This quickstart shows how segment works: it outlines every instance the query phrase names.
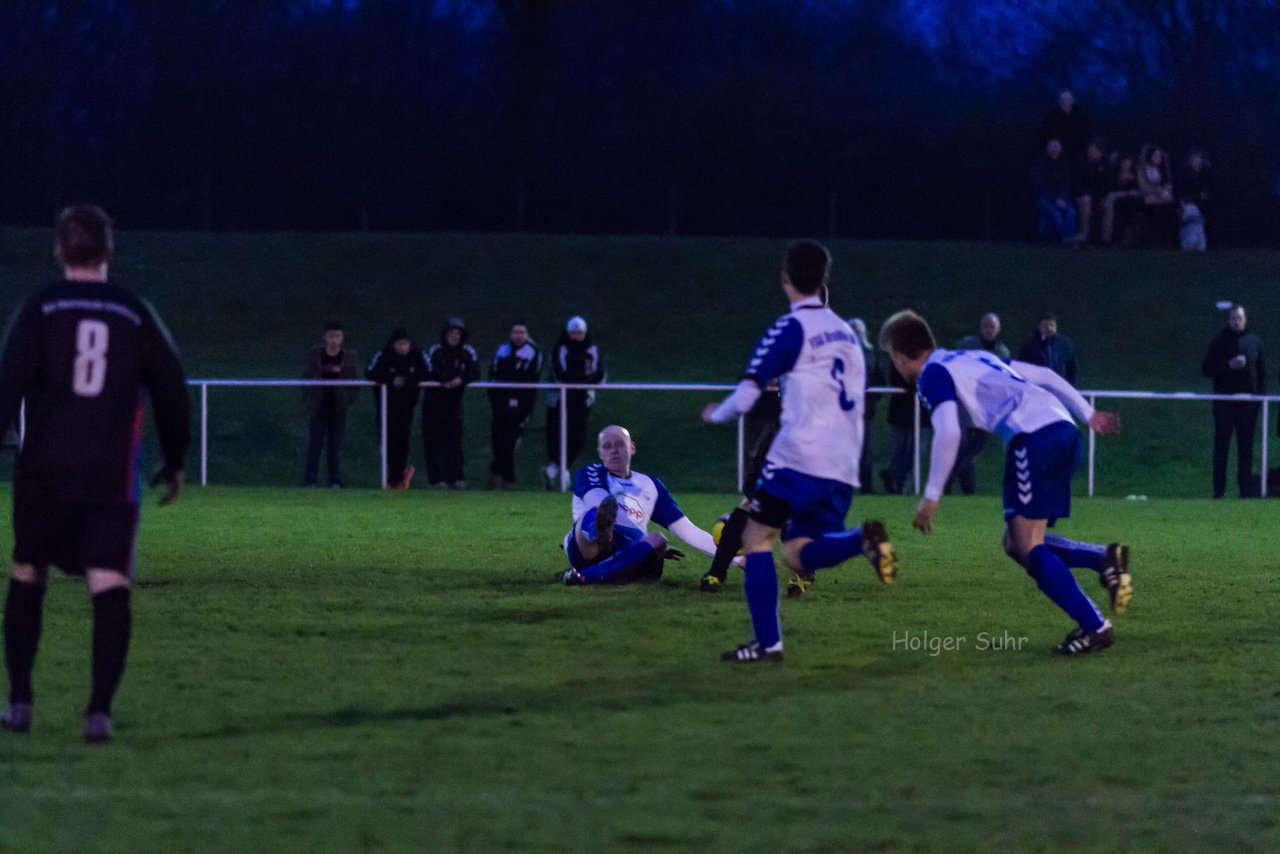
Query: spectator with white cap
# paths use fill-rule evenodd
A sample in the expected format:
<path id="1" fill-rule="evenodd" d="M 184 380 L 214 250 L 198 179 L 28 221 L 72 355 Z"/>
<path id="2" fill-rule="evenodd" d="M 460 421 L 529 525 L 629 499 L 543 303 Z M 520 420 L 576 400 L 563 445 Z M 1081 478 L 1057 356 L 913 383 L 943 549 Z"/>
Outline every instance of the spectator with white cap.
<path id="1" fill-rule="evenodd" d="M 587 333 L 587 321 L 576 314 L 567 321 L 564 332 L 557 341 L 551 353 L 550 380 L 555 383 L 578 384 L 598 384 L 604 381 L 603 361 L 598 348 Z M 574 462 L 585 446 L 589 428 L 589 414 L 594 401 L 594 391 L 587 389 L 570 389 L 566 395 L 566 471 L 572 468 Z M 561 398 L 559 390 L 551 390 L 547 397 L 547 453 L 548 463 L 544 471 L 547 490 L 555 489 L 562 474 L 560 466 Z"/>

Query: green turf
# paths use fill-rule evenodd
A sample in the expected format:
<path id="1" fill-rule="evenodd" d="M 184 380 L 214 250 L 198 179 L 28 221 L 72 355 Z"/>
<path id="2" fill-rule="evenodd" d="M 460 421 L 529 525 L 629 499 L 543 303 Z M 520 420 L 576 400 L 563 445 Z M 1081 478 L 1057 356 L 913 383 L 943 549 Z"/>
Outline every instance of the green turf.
<path id="1" fill-rule="evenodd" d="M 735 381 L 758 334 L 786 307 L 777 283 L 783 241 L 758 239 L 432 234 L 180 234 L 123 232 L 115 273 L 153 299 L 175 333 L 191 377 L 283 378 L 298 375 L 323 323 L 335 317 L 348 323 L 351 342 L 365 358 L 381 345 L 392 326 L 403 325 L 430 344 L 446 314 L 462 315 L 483 358 L 488 360 L 514 317 L 528 321 L 536 338 L 550 346 L 567 316 L 582 312 L 605 352 L 611 381 Z M 1280 326 L 1280 306 L 1272 297 L 1280 255 L 1274 252 L 1078 251 L 1031 245 L 834 241 L 833 305 L 844 314 L 865 316 L 873 328 L 898 307 L 913 306 L 930 318 L 943 344 L 975 331 L 980 313 L 995 309 L 1004 317 L 1005 339 L 1015 350 L 1046 306 L 1058 311 L 1062 330 L 1078 342 L 1084 388 L 1208 391 L 1199 369 L 1205 345 L 1222 321 L 1215 300 L 1239 299 L 1249 307 L 1251 325 L 1268 341 Z M 1209 494 L 1210 415 L 1204 402 L 1120 403 L 1127 434 L 1101 447 L 1098 494 L 1200 497 Z M 210 478 L 220 484 L 290 484 L 300 481 L 306 426 L 297 390 L 214 390 L 210 391 Z M 706 393 L 603 393 L 593 423 L 617 420 L 632 426 L 646 462 L 659 471 L 678 469 L 692 488 L 721 490 L 733 488 L 732 445 L 696 421 Z M 0 230 L 0 312 L 6 313 L 37 281 L 52 274 L 49 231 Z M 377 482 L 370 395 L 363 395 L 348 424 L 349 483 L 370 487 Z M 472 484 L 483 483 L 488 456 L 488 406 L 480 392 L 468 395 L 468 470 Z M 520 455 L 520 480 L 536 489 L 546 436 L 539 411 Z M 994 495 L 1001 461 L 989 452 L 981 488 Z M 887 460 L 888 432 L 882 421 L 875 442 L 878 462 Z"/>
<path id="2" fill-rule="evenodd" d="M 116 706 L 118 740 L 104 749 L 81 745 L 78 726 L 87 675 L 88 610 L 81 584 L 59 576 L 51 586 L 37 675 L 38 717 L 32 736 L 0 738 L 0 850 L 698 849 L 859 849 L 864 848 L 1265 850 L 1280 847 L 1279 643 L 1273 627 L 1277 593 L 1270 506 L 1264 502 L 1079 500 L 1064 534 L 1132 542 L 1137 595 L 1110 651 L 1078 661 L 1048 655 L 1069 625 L 998 550 L 999 508 L 994 498 L 944 499 L 932 537 L 910 532 L 908 498 L 858 499 L 853 516 L 881 515 L 895 535 L 902 568 L 898 585 L 882 589 L 862 561 L 824 572 L 807 598 L 782 602 L 788 659 L 780 665 L 725 665 L 716 654 L 748 635 L 738 576 L 719 598 L 696 591 L 701 558 L 672 565 L 660 586 L 615 589 L 563 588 L 552 577 L 563 565 L 555 543 L 569 518 L 565 499 L 541 494 L 462 495 L 215 488 L 191 492 L 170 509 L 147 508 L 140 546 L 133 655 Z M 964 649 L 939 654 L 893 648 L 893 637 L 966 637 Z M 724 495 L 680 494 L 685 510 L 705 525 L 732 502 Z M 979 649 L 982 635 L 1017 638 L 1018 649 Z M 1101 594 L 1090 572 L 1080 572 L 1087 592 Z"/>

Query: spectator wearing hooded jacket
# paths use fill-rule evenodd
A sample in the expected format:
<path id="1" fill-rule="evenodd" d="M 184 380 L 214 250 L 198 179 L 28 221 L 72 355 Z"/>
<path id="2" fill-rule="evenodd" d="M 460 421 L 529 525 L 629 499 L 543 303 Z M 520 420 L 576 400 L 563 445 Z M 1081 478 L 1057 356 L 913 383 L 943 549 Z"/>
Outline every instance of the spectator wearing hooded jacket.
<path id="1" fill-rule="evenodd" d="M 331 386 L 309 386 L 304 388 L 303 399 L 309 414 L 308 429 L 308 445 L 303 487 L 317 486 L 319 462 L 322 450 L 327 449 L 328 483 L 331 488 L 342 488 L 344 484 L 341 469 L 341 460 L 347 411 L 356 399 L 358 389 L 353 387 Z M 331 322 L 325 327 L 323 343 L 312 348 L 302 378 L 312 380 L 353 380 L 358 378 L 358 357 L 355 351 L 344 346 L 345 332 L 341 323 Z"/>
<path id="2" fill-rule="evenodd" d="M 492 409 L 491 431 L 492 451 L 488 488 L 514 489 L 516 480 L 515 463 L 515 451 L 523 437 L 524 427 L 534 408 L 536 389 L 489 388 L 489 397 Z M 498 347 L 490 368 L 489 379 L 496 382 L 523 383 L 537 383 L 540 378 L 543 360 L 542 350 L 529 335 L 528 326 L 522 322 L 514 322 L 511 327 L 508 340 Z"/>
<path id="3" fill-rule="evenodd" d="M 441 488 L 464 489 L 463 421 L 463 397 L 465 386 L 481 376 L 477 352 L 467 343 L 468 333 L 462 320 L 455 317 L 447 320 L 442 328 L 439 341 L 425 353 L 429 380 L 439 382 L 441 386 L 428 388 L 424 396 L 422 430 L 429 484 Z"/>
<path id="4" fill-rule="evenodd" d="M 428 379 L 428 369 L 423 351 L 415 347 L 408 332 L 400 326 L 392 331 L 385 346 L 374 355 L 366 370 L 366 378 L 386 388 L 387 489 L 407 489 L 415 470 L 407 464 L 414 411 L 420 396 L 419 383 Z M 381 389 L 376 389 L 378 407 L 376 411 L 381 416 Z"/>
<path id="5" fill-rule="evenodd" d="M 580 316 L 573 316 L 566 323 L 565 331 L 557 341 L 551 353 L 550 378 L 552 382 L 571 384 L 598 384 L 604 381 L 603 361 L 597 346 L 588 334 L 586 320 Z M 585 446 L 589 428 L 589 417 L 594 398 L 594 390 L 577 389 L 567 391 L 566 470 L 572 469 L 573 463 Z M 560 477 L 560 431 L 561 415 L 559 390 L 554 390 L 547 393 L 547 422 L 546 434 L 548 463 L 544 471 L 546 487 L 549 491 L 555 488 Z"/>

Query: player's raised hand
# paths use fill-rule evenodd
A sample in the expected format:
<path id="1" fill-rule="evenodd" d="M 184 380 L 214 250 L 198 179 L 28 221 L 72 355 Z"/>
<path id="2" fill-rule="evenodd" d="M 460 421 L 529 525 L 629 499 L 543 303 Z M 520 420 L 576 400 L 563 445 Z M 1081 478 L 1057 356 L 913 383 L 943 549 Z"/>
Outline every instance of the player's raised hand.
<path id="1" fill-rule="evenodd" d="M 166 486 L 165 492 L 159 500 L 161 506 L 168 505 L 178 498 L 184 483 L 184 472 L 180 469 L 170 469 L 166 466 L 159 469 L 153 477 L 150 483 L 151 487 Z"/>
<path id="2" fill-rule="evenodd" d="M 913 526 L 917 529 L 926 534 L 931 532 L 933 525 L 933 521 L 939 501 L 926 498 L 922 498 L 917 506 L 913 522 Z"/>
<path id="3" fill-rule="evenodd" d="M 713 421 L 711 416 L 719 406 L 717 402 L 707 403 L 702 411 L 701 416 L 702 421 L 707 424 L 714 424 L 718 422 Z"/>
<path id="4" fill-rule="evenodd" d="M 1120 418 L 1117 413 L 1100 411 L 1095 411 L 1089 420 L 1089 425 L 1093 430 L 1101 435 L 1110 435 L 1119 434 L 1121 427 Z"/>

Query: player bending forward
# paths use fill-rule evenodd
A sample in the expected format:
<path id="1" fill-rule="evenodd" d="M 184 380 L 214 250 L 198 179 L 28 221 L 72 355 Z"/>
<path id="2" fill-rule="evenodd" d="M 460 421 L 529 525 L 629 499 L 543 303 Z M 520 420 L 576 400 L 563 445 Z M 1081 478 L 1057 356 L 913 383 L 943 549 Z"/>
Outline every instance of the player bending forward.
<path id="1" fill-rule="evenodd" d="M 716 550 L 711 535 L 687 518 L 660 479 L 632 470 L 630 461 L 637 450 L 627 429 L 611 424 L 598 435 L 598 452 L 602 462 L 582 467 L 575 478 L 572 502 L 574 524 L 562 542 L 571 566 L 563 575 L 565 585 L 642 582 L 652 582 L 661 578 L 664 560 L 681 558 L 684 554 L 669 547 L 662 534 L 647 531 L 650 520 L 671 531 L 692 547 L 711 555 Z"/>
<path id="2" fill-rule="evenodd" d="M 722 660 L 747 662 L 782 659 L 783 645 L 778 604 L 778 579 L 772 551 L 774 541 L 783 538 L 785 560 L 795 573 L 791 582 L 801 590 L 812 582 L 814 571 L 836 565 L 858 554 L 864 554 L 885 584 L 894 578 L 895 561 L 883 524 L 874 520 L 846 531 L 844 524 L 858 480 L 858 464 L 862 446 L 865 373 L 862 351 L 849 325 L 825 305 L 831 259 L 825 247 L 808 239 L 787 246 L 780 283 L 792 309 L 773 324 L 761 339 L 736 390 L 720 404 L 707 404 L 701 416 L 706 423 L 726 423 L 749 411 L 769 382 L 783 376 L 781 426 L 768 451 L 752 497 L 742 543 L 745 551 L 744 587 L 754 631 L 754 639 L 722 654 Z"/>
<path id="3" fill-rule="evenodd" d="M 1004 484 L 1005 552 L 1027 570 L 1042 592 L 1078 624 L 1053 651 L 1072 656 L 1106 648 L 1113 643 L 1113 627 L 1077 583 L 1068 566 L 1093 569 L 1109 593 L 1113 614 L 1124 614 L 1133 590 L 1128 568 L 1128 547 L 1117 543 L 1104 546 L 1078 542 L 1045 532 L 1059 518 L 1069 518 L 1071 477 L 1081 461 L 1082 443 L 1072 413 L 1102 435 L 1118 434 L 1121 422 L 1116 414 L 1094 410 L 1070 384 L 1049 369 L 1015 360 L 1007 365 L 983 351 L 957 351 L 938 349 L 927 322 L 912 311 L 902 311 L 887 319 L 878 340 L 903 378 L 916 383 L 919 395 L 929 408 L 934 432 L 928 482 L 915 514 L 914 527 L 929 534 L 939 501 L 955 461 L 961 437 L 961 411 L 972 426 L 1000 436 L 1007 448 Z"/>

